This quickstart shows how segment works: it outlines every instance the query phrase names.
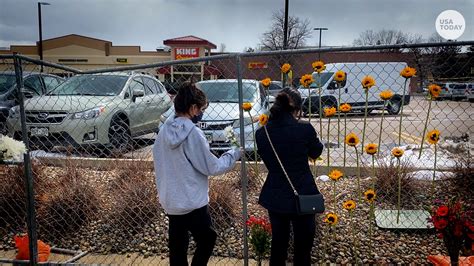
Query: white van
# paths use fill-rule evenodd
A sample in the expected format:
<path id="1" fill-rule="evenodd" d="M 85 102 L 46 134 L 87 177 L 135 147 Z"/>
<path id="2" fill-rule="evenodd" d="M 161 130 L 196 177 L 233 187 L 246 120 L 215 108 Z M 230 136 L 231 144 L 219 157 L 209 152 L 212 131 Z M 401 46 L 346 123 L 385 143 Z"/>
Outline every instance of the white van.
<path id="1" fill-rule="evenodd" d="M 365 105 L 365 93 L 360 81 L 367 75 L 372 76 L 375 80 L 375 86 L 369 89 L 368 104 L 368 112 L 377 109 L 383 109 L 383 102 L 379 96 L 381 91 L 389 89 L 394 93 L 394 97 L 387 103 L 386 110 L 391 114 L 398 114 L 401 108 L 405 79 L 400 76 L 400 71 L 408 65 L 404 62 L 359 62 L 355 63 L 340 63 L 326 64 L 326 70 L 319 75 L 314 71 L 313 76 L 314 82 L 311 84 L 309 89 L 301 87 L 298 89 L 304 99 L 303 108 L 304 115 L 308 115 L 309 111 L 309 102 L 308 95 L 311 95 L 311 114 L 319 113 L 319 88 L 318 84 L 322 84 L 321 94 L 322 108 L 329 107 L 336 107 L 343 103 L 349 103 L 352 107 L 352 111 L 364 111 Z M 346 81 L 341 88 L 338 89 L 334 80 L 334 73 L 339 70 L 346 72 Z M 404 105 L 408 105 L 410 101 L 409 89 L 410 83 L 408 79 L 406 86 Z"/>

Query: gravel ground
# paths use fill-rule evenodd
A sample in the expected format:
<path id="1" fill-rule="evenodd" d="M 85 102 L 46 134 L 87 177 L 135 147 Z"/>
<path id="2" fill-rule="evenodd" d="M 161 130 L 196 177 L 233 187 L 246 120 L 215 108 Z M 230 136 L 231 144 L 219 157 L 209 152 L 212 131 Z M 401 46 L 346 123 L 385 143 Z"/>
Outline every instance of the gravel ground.
<path id="1" fill-rule="evenodd" d="M 313 251 L 314 262 L 349 263 L 355 263 L 355 254 L 364 263 L 390 264 L 395 263 L 402 263 L 427 264 L 427 255 L 446 253 L 442 241 L 436 238 L 434 232 L 429 230 L 405 231 L 393 231 L 380 229 L 375 226 L 375 222 L 368 219 L 369 207 L 367 203 L 358 204 L 351 224 L 348 213 L 341 208 L 343 201 L 352 198 L 357 188 L 356 178 L 349 177 L 341 179 L 337 184 L 337 207 L 336 212 L 339 216 L 339 223 L 327 234 L 328 227 L 322 223 L 322 216 L 317 217 L 317 224 L 318 230 Z M 122 224 L 110 224 L 106 217 L 110 210 L 109 182 L 118 176 L 115 172 L 84 170 L 83 175 L 94 180 L 102 200 L 103 205 L 95 219 L 75 232 L 48 242 L 62 248 L 87 250 L 94 253 L 103 254 L 123 254 L 140 253 L 145 257 L 155 256 L 166 257 L 168 252 L 167 243 L 167 229 L 168 219 L 162 210 L 151 218 L 142 217 L 147 220 L 143 227 L 138 229 L 126 226 L 131 217 L 123 217 Z M 237 208 L 227 221 L 215 225 L 218 235 L 217 245 L 214 251 L 215 256 L 241 258 L 243 245 L 242 228 L 238 222 L 240 218 L 241 209 L 241 194 L 235 178 L 239 175 L 235 173 L 218 178 L 218 182 L 228 182 L 231 190 L 222 192 L 236 199 L 238 204 L 233 208 Z M 256 187 L 248 192 L 248 213 L 255 216 L 266 217 L 266 211 L 257 204 L 260 181 L 251 180 L 250 184 Z M 410 209 L 414 206 L 421 207 L 426 204 L 430 183 L 425 181 L 415 181 L 420 193 L 409 197 L 414 201 L 406 204 Z M 12 238 L 15 231 L 10 229 L 0 229 L 0 249 L 9 250 L 14 248 Z M 327 210 L 333 211 L 332 192 L 332 182 L 317 181 L 317 185 L 326 198 Z M 385 200 L 394 195 L 378 195 L 376 208 L 385 209 L 394 209 L 393 200 Z M 62 172 L 59 168 L 47 167 L 46 172 L 52 178 Z M 371 183 L 371 179 L 362 179 L 361 188 L 368 188 Z M 373 234 L 372 239 L 368 238 L 369 222 L 372 222 Z M 146 208 L 148 203 L 144 202 L 142 208 Z M 194 249 L 192 241 L 189 248 Z M 150 172 L 149 178 L 154 178 Z M 221 204 L 227 204 L 223 199 Z"/>

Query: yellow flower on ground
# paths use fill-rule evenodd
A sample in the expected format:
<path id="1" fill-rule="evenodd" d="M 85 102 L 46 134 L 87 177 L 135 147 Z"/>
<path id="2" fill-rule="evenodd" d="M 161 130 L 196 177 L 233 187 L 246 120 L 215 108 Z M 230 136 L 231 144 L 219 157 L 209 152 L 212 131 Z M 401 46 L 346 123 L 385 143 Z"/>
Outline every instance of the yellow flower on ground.
<path id="1" fill-rule="evenodd" d="M 308 88 L 313 82 L 314 81 L 312 75 L 310 74 L 306 74 L 302 76 L 300 80 L 300 83 L 303 87 Z"/>
<path id="2" fill-rule="evenodd" d="M 364 89 L 370 89 L 371 87 L 375 85 L 375 80 L 370 76 L 365 76 L 362 80 L 362 82 L 361 82 Z"/>
<path id="3" fill-rule="evenodd" d="M 266 88 L 267 88 L 269 87 L 271 83 L 271 79 L 270 78 L 266 78 L 262 80 L 261 81 L 262 85 Z"/>
<path id="4" fill-rule="evenodd" d="M 332 180 L 337 181 L 342 177 L 343 177 L 343 173 L 341 171 L 334 169 L 336 170 L 332 170 L 329 174 L 329 176 Z"/>
<path id="5" fill-rule="evenodd" d="M 260 125 L 265 126 L 268 122 L 268 115 L 264 114 L 261 114 L 259 117 L 259 121 Z"/>
<path id="6" fill-rule="evenodd" d="M 435 84 L 432 84 L 428 86 L 428 89 L 431 96 L 435 98 L 439 97 L 440 94 L 442 89 L 441 88 L 441 87 Z"/>
<path id="7" fill-rule="evenodd" d="M 242 104 L 242 109 L 245 111 L 250 111 L 252 108 L 252 103 L 248 102 L 246 102 Z"/>
<path id="8" fill-rule="evenodd" d="M 396 147 L 392 149 L 392 154 L 393 156 L 398 158 L 402 156 L 403 156 L 404 152 L 404 150 L 398 147 Z"/>
<path id="9" fill-rule="evenodd" d="M 385 90 L 380 93 L 380 98 L 385 101 L 388 100 L 390 100 L 393 96 L 394 95 L 392 91 L 390 90 Z"/>
<path id="10" fill-rule="evenodd" d="M 342 83 L 346 78 L 346 73 L 344 71 L 340 70 L 335 73 L 335 75 L 334 80 L 339 83 Z"/>
<path id="11" fill-rule="evenodd" d="M 327 117 L 331 117 L 335 115 L 336 113 L 336 109 L 335 107 L 331 107 L 329 108 L 324 108 L 324 115 Z"/>
<path id="12" fill-rule="evenodd" d="M 281 68 L 281 72 L 285 74 L 287 74 L 291 69 L 291 65 L 288 63 L 286 63 L 282 65 Z"/>
<path id="13" fill-rule="evenodd" d="M 347 135 L 345 139 L 346 144 L 350 146 L 354 146 L 354 147 L 359 143 L 359 139 L 357 135 L 355 133 L 351 133 Z"/>
<path id="14" fill-rule="evenodd" d="M 316 61 L 312 63 L 312 68 L 313 66 L 314 71 L 320 73 L 326 69 L 326 67 L 323 61 Z"/>
<path id="15" fill-rule="evenodd" d="M 372 155 L 376 154 L 378 150 L 378 145 L 374 143 L 370 143 L 365 146 L 365 150 L 367 154 Z"/>
<path id="16" fill-rule="evenodd" d="M 343 208 L 350 211 L 354 210 L 356 207 L 356 202 L 352 200 L 348 200 L 343 203 Z"/>
<path id="17" fill-rule="evenodd" d="M 325 218 L 324 221 L 326 223 L 330 225 L 336 225 L 338 222 L 338 218 L 337 214 L 333 213 L 334 212 L 331 212 L 327 213 Z"/>
<path id="18" fill-rule="evenodd" d="M 340 111 L 345 113 L 350 112 L 352 108 L 350 104 L 346 103 L 345 103 L 341 105 L 340 106 Z"/>
<path id="19" fill-rule="evenodd" d="M 440 135 L 440 131 L 438 130 L 433 130 L 429 132 L 427 136 L 427 139 L 430 144 L 437 144 L 439 140 Z"/>
<path id="20" fill-rule="evenodd" d="M 371 203 L 375 200 L 376 196 L 376 194 L 374 190 L 372 189 L 368 189 L 370 190 L 367 190 L 364 194 L 366 200 Z"/>
<path id="21" fill-rule="evenodd" d="M 413 77 L 416 73 L 416 69 L 414 68 L 408 67 L 408 66 L 404 68 L 400 73 L 401 76 L 408 79 L 409 78 Z"/>

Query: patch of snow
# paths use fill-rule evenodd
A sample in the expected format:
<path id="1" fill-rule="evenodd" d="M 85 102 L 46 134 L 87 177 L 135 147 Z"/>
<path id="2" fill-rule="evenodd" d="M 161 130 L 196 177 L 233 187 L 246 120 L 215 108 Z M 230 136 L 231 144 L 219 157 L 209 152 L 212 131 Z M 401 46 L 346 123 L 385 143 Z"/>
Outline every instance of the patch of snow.
<path id="1" fill-rule="evenodd" d="M 322 176 L 319 176 L 315 179 L 320 180 L 322 180 L 320 181 L 326 182 L 330 180 L 329 176 L 325 175 L 320 175 Z"/>
<path id="2" fill-rule="evenodd" d="M 427 170 L 419 170 L 421 171 L 417 171 L 409 173 L 408 176 L 414 179 L 421 180 L 425 180 L 429 181 L 433 179 L 433 171 Z M 435 180 L 439 180 L 444 177 L 448 177 L 453 175 L 453 173 L 451 172 L 436 172 L 435 175 Z"/>

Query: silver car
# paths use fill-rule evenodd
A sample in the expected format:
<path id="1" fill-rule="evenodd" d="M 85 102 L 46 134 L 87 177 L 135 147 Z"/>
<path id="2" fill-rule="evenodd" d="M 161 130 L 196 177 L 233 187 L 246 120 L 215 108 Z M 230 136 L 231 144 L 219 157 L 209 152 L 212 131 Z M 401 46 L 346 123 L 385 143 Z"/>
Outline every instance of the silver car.
<path id="1" fill-rule="evenodd" d="M 26 123 L 31 144 L 47 150 L 55 146 L 92 147 L 105 148 L 113 153 L 123 153 L 130 148 L 133 137 L 140 136 L 155 131 L 160 122 L 160 116 L 172 106 L 170 98 L 161 82 L 151 76 L 138 73 L 111 73 L 87 75 L 78 75 L 71 78 L 46 95 L 30 99 L 25 104 Z M 10 111 L 7 123 L 9 133 L 16 138 L 20 138 L 21 132 L 18 107 L 14 107 Z"/>

